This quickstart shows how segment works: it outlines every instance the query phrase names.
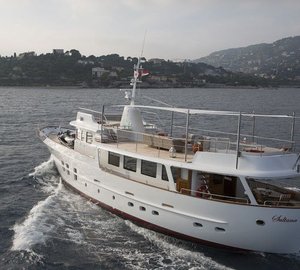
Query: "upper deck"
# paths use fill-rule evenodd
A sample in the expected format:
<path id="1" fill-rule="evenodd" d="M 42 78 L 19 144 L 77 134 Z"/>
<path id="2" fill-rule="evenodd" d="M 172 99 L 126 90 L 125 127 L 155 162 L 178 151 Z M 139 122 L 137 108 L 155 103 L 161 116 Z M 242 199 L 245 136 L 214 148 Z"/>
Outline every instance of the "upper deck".
<path id="1" fill-rule="evenodd" d="M 124 151 L 154 159 L 162 159 L 169 163 L 185 163 L 185 167 L 199 168 L 217 172 L 223 172 L 235 174 L 250 175 L 257 177 L 279 177 L 287 175 L 291 176 L 297 174 L 299 170 L 299 154 L 294 152 L 295 143 L 292 132 L 294 129 L 296 117 L 285 115 L 262 115 L 200 110 L 192 110 L 160 107 L 140 106 L 135 105 L 134 108 L 145 109 L 154 109 L 165 112 L 171 112 L 173 117 L 175 113 L 183 114 L 186 118 L 184 132 L 171 120 L 171 132 L 165 132 L 154 125 L 150 125 L 143 121 L 143 131 L 136 131 L 133 127 L 121 125 L 121 115 L 113 115 L 92 111 L 88 113 L 79 112 L 76 120 L 70 123 L 79 130 L 77 136 L 78 140 L 106 148 L 116 148 L 120 151 Z M 255 133 L 255 124 L 256 118 L 264 118 L 277 118 L 292 121 L 290 138 L 285 140 L 277 138 L 260 136 Z M 198 129 L 190 119 L 192 115 L 208 116 L 233 117 L 237 122 L 237 133 L 203 129 Z M 253 121 L 252 134 L 245 134 L 240 131 L 244 119 Z M 81 134 L 82 131 L 89 131 L 88 135 Z"/>

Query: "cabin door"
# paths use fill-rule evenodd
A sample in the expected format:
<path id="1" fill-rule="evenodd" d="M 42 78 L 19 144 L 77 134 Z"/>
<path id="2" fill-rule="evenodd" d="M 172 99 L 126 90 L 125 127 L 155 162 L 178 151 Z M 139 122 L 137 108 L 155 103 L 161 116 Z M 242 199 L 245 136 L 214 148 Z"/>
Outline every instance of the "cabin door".
<path id="1" fill-rule="evenodd" d="M 226 196 L 235 197 L 236 195 L 236 179 L 235 177 L 231 177 L 225 176 L 224 179 L 224 195 Z"/>

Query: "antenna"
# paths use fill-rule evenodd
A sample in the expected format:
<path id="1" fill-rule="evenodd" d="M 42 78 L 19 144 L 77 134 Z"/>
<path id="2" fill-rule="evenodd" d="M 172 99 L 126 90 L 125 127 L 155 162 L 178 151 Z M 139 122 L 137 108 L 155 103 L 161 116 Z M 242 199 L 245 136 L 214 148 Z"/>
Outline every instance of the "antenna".
<path id="1" fill-rule="evenodd" d="M 141 55 L 138 59 L 138 61 L 137 65 L 134 66 L 134 76 L 131 82 L 133 86 L 132 88 L 132 92 L 130 105 L 134 105 L 135 103 L 136 90 L 136 86 L 137 82 L 140 82 L 139 78 L 140 72 L 140 68 L 141 58 L 143 54 L 145 44 L 145 40 L 147 31 L 145 31 L 142 47 Z"/>
<path id="2" fill-rule="evenodd" d="M 146 28 L 144 35 L 143 43 L 142 44 L 141 57 L 143 56 L 144 47 L 145 45 L 145 41 L 147 33 L 147 29 Z"/>
<path id="3" fill-rule="evenodd" d="M 143 98 L 153 101 L 154 101 L 160 104 L 166 105 L 168 107 L 174 108 L 174 106 L 164 102 L 150 97 L 143 95 Z"/>

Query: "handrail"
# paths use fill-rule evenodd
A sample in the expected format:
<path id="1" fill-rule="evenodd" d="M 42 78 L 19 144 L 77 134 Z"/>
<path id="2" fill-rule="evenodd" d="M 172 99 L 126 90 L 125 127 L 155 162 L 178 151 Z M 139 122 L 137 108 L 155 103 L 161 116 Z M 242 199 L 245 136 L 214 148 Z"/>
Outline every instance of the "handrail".
<path id="1" fill-rule="evenodd" d="M 254 136 L 250 134 L 245 134 L 241 133 L 240 136 L 243 137 L 260 140 L 263 140 L 276 142 L 285 143 L 293 145 L 295 144 L 295 141 L 275 138 L 271 137 L 257 136 L 256 135 Z M 210 133 L 219 134 L 230 135 L 235 137 L 238 135 L 235 133 L 225 132 L 213 130 L 200 129 L 190 128 L 190 130 L 194 131 L 198 132 L 197 131 Z M 230 145 L 236 145 L 236 140 L 230 140 L 229 136 L 228 138 L 232 144 Z M 185 127 L 176 125 L 175 127 L 184 129 Z M 254 145 L 257 146 L 264 146 L 266 145 L 259 144 Z M 244 144 L 242 140 L 241 139 L 240 145 Z"/>
<path id="2" fill-rule="evenodd" d="M 236 201 L 245 204 L 249 204 L 249 200 L 245 198 L 235 197 L 222 195 L 205 192 L 200 192 L 200 191 L 183 188 L 181 188 L 179 192 L 185 195 L 183 191 L 185 191 L 188 193 L 192 193 L 192 192 L 197 194 L 201 196 L 194 195 L 196 196 L 193 197 L 197 197 L 210 200 L 220 200 L 225 199 L 222 201 Z M 213 197 L 221 198 L 219 199 L 217 199 Z"/>
<path id="3" fill-rule="evenodd" d="M 229 139 L 231 138 L 217 137 L 210 137 L 200 136 L 195 139 L 189 139 L 187 142 L 185 137 L 182 138 L 180 137 L 162 136 L 158 134 L 132 131 L 133 130 L 120 129 L 117 127 L 115 135 L 117 136 L 113 138 L 106 138 L 107 142 L 111 142 L 120 143 L 125 142 L 142 143 L 147 144 L 150 146 L 155 147 L 159 150 L 163 149 L 170 150 L 171 146 L 174 146 L 178 153 L 188 154 L 192 154 L 192 148 L 193 144 L 201 143 L 204 147 L 203 151 L 206 152 L 207 151 L 212 152 L 225 151 L 227 154 L 230 150 L 234 151 L 233 147 L 238 143 Z M 264 153 L 264 149 L 267 145 L 252 143 L 248 143 L 240 142 L 240 151 L 244 151 L 248 152 L 246 148 L 248 148 L 249 152 L 252 152 L 251 149 L 255 149 L 260 150 L 259 153 Z M 274 150 L 276 152 L 280 152 L 281 147 L 275 147 Z M 144 141 L 146 136 L 149 140 Z M 167 147 L 169 143 L 173 144 Z M 188 147 L 186 149 L 186 142 Z M 283 151 L 286 152 L 290 152 L 290 148 L 289 151 Z M 136 144 L 136 150 L 138 147 Z M 178 152 L 178 148 L 180 149 Z"/>
<path id="4" fill-rule="evenodd" d="M 278 201 L 280 200 L 274 201 L 267 201 L 269 200 L 263 202 L 264 207 L 265 206 L 272 206 L 287 207 L 291 208 L 296 207 L 296 208 L 300 207 L 300 202 L 296 202 L 284 201 Z"/>
<path id="5" fill-rule="evenodd" d="M 97 111 L 85 108 L 81 107 L 79 107 L 80 110 L 84 110 L 84 111 L 96 113 L 101 115 L 103 113 L 98 111 Z"/>

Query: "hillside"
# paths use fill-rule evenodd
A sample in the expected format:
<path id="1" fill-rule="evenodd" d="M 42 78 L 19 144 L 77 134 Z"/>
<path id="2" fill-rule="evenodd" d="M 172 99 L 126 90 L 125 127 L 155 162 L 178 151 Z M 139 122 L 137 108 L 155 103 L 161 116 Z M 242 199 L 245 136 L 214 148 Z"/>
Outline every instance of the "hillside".
<path id="1" fill-rule="evenodd" d="M 88 57 L 81 55 L 79 51 L 74 49 L 66 52 L 63 49 L 55 50 L 51 53 L 37 55 L 33 52 L 29 52 L 9 57 L 0 57 L 0 85 L 5 86 L 71 86 L 112 88 L 127 87 L 132 75 L 133 65 L 137 62 L 137 58 L 119 56 L 118 54 L 114 54 L 96 57 L 92 55 Z M 264 79 L 259 80 L 253 76 L 238 73 L 238 74 L 203 63 L 176 62 L 168 61 L 161 59 L 143 59 L 143 67 L 150 72 L 149 76 L 143 77 L 143 82 L 142 87 L 160 88 L 167 87 L 191 87 L 238 86 L 268 86 L 268 81 Z"/>
<path id="2" fill-rule="evenodd" d="M 281 84 L 293 84 L 300 85 L 300 36 L 296 36 L 282 39 L 270 44 L 260 44 L 239 48 L 228 49 L 215 52 L 205 57 L 195 60 L 196 63 L 201 62 L 218 67 L 222 67 L 227 70 L 234 72 L 241 72 L 255 75 L 255 76 L 272 80 Z"/>

